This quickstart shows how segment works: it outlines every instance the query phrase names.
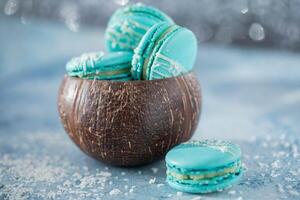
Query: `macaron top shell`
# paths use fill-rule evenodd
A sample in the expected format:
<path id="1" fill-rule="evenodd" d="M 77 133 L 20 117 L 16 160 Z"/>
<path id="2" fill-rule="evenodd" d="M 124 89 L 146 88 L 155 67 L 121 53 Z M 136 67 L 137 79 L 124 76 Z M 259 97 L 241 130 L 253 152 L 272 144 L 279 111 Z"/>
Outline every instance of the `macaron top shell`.
<path id="1" fill-rule="evenodd" d="M 115 70 L 126 69 L 130 69 L 131 67 L 132 54 L 131 52 L 127 52 L 123 51 L 125 52 L 117 52 L 106 54 L 106 55 L 102 52 L 95 52 L 82 54 L 81 56 L 73 58 L 70 62 L 67 63 L 66 68 L 67 71 L 70 76 L 74 76 L 83 77 L 92 74 Z"/>
<path id="2" fill-rule="evenodd" d="M 126 15 L 134 15 L 143 14 L 148 15 L 148 17 L 156 18 L 157 19 L 161 21 L 166 21 L 173 22 L 173 20 L 167 15 L 165 13 L 154 7 L 145 5 L 141 3 L 135 3 L 137 4 L 130 5 L 117 10 L 113 16 L 112 15 L 112 19 L 113 21 L 114 17 L 118 17 Z"/>
<path id="3" fill-rule="evenodd" d="M 185 170 L 215 170 L 240 162 L 241 153 L 240 148 L 236 145 L 228 142 L 215 140 L 210 141 L 206 140 L 207 141 L 193 141 L 181 144 L 177 146 L 171 150 L 167 153 L 166 158 L 167 165 L 176 167 L 177 168 L 181 168 Z"/>
<path id="4" fill-rule="evenodd" d="M 146 6 L 140 3 L 128 6 L 127 6 L 116 11 L 110 19 L 105 33 L 107 50 L 112 51 L 119 51 L 128 50 L 126 51 L 132 50 L 136 47 L 147 30 L 151 28 L 155 24 L 164 21 L 168 22 L 173 23 L 173 20 L 163 12 L 157 9 L 150 6 Z"/>

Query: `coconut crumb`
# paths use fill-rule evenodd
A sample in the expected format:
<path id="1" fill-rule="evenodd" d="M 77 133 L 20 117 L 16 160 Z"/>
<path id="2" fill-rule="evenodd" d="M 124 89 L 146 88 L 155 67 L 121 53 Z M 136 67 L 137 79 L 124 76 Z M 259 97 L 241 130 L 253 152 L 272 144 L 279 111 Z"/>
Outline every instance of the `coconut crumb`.
<path id="1" fill-rule="evenodd" d="M 152 171 L 155 175 L 158 171 L 158 168 L 151 168 Z"/>
<path id="2" fill-rule="evenodd" d="M 182 196 L 183 194 L 183 192 L 177 192 L 176 195 L 178 196 Z"/>
<path id="3" fill-rule="evenodd" d="M 156 182 L 156 178 L 153 178 L 149 180 L 149 184 L 154 184 Z"/>
<path id="4" fill-rule="evenodd" d="M 119 195 L 121 192 L 119 189 L 115 188 L 109 192 L 109 195 L 113 196 L 114 195 Z"/>

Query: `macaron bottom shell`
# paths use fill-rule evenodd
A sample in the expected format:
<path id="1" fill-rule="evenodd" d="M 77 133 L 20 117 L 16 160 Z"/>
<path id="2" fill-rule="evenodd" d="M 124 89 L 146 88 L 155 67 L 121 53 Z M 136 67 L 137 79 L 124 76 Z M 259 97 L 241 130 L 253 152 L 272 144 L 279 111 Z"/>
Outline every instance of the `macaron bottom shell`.
<path id="1" fill-rule="evenodd" d="M 72 59 L 67 63 L 66 68 L 68 75 L 85 79 L 94 80 L 132 80 L 131 71 L 131 66 L 132 52 L 117 52 L 106 54 L 106 55 L 102 52 L 95 52 L 83 54 L 80 56 Z"/>
<path id="2" fill-rule="evenodd" d="M 126 78 L 131 77 L 130 68 L 130 63 L 128 63 L 126 64 L 117 66 L 107 67 L 105 69 L 97 70 L 86 72 L 79 72 L 69 73 L 70 76 L 76 76 L 81 78 L 88 79 L 93 80 L 91 79 L 102 80 L 110 80 Z"/>
<path id="3" fill-rule="evenodd" d="M 204 184 L 199 184 L 199 182 L 195 180 L 196 181 L 190 181 L 180 180 L 170 176 L 167 176 L 167 183 L 173 188 L 183 192 L 192 193 L 210 193 L 224 190 L 229 188 L 234 184 L 239 181 L 242 176 L 242 170 L 240 171 L 230 175 L 225 178 L 218 181 L 216 184 L 214 180 L 211 184 L 209 180 Z"/>

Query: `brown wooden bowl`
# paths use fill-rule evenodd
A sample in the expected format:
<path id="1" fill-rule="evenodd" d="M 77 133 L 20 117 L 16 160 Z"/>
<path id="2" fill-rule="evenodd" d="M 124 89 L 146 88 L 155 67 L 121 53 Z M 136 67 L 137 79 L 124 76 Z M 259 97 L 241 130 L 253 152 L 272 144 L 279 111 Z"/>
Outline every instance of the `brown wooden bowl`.
<path id="1" fill-rule="evenodd" d="M 201 109 L 201 97 L 199 84 L 195 76 L 191 73 L 182 76 L 158 80 L 144 81 L 128 81 L 124 82 L 93 80 L 89 80 L 65 76 L 61 84 L 58 100 L 58 108 L 63 126 L 71 138 L 79 148 L 89 155 L 110 164 L 124 166 L 131 166 L 145 164 L 162 157 L 169 149 L 175 145 L 190 139 L 198 123 Z"/>

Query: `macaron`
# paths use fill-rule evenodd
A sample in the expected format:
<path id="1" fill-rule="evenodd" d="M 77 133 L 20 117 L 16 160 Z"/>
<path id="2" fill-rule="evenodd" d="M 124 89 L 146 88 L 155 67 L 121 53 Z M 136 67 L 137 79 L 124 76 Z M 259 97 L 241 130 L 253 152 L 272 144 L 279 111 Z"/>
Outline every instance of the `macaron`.
<path id="1" fill-rule="evenodd" d="M 106 54 L 106 55 L 102 52 L 98 52 L 86 53 L 72 59 L 68 62 L 66 66 L 66 70 L 69 76 L 73 76 L 82 78 L 86 79 L 107 80 L 118 80 L 122 81 L 128 80 L 132 80 L 131 73 L 131 68 L 132 52 L 127 52 L 117 52 Z"/>
<path id="2" fill-rule="evenodd" d="M 155 24 L 159 22 L 165 21 L 173 23 L 173 20 L 167 15 L 163 12 L 153 7 L 144 5 L 140 3 L 130 5 L 119 9 L 113 14 L 109 21 L 105 34 L 107 50 L 110 51 L 127 51 L 134 50 L 147 30 L 151 28 Z"/>
<path id="3" fill-rule="evenodd" d="M 186 28 L 177 25 L 173 23 L 161 22 L 152 26 L 143 37 L 134 52 L 132 63 L 132 75 L 134 80 L 150 80 L 167 78 L 182 75 L 192 70 L 195 62 L 197 51 L 197 40 L 193 32 Z"/>
<path id="4" fill-rule="evenodd" d="M 216 140 L 206 140 L 204 141 L 192 141 L 181 144 L 170 150 L 166 155 L 167 175 L 167 181 L 170 186 L 181 191 L 191 193 L 208 193 L 223 190 L 231 186 L 240 179 L 243 171 L 241 160 L 241 149 L 235 144 L 228 142 Z"/>

